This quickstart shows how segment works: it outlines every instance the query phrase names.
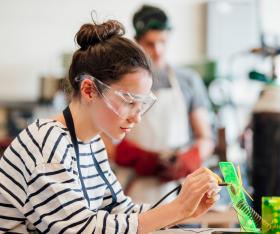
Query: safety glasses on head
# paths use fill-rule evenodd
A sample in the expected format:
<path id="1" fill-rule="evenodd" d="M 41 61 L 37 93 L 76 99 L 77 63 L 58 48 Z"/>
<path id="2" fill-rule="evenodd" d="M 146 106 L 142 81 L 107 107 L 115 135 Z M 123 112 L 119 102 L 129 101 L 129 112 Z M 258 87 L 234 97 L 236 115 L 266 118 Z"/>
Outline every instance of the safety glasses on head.
<path id="1" fill-rule="evenodd" d="M 148 95 L 136 94 L 121 90 L 117 90 L 104 83 L 92 76 L 87 74 L 82 74 L 75 78 L 76 82 L 80 82 L 85 79 L 90 79 L 93 83 L 94 87 L 102 98 L 107 106 L 108 107 L 121 118 L 124 119 L 137 114 L 144 115 L 153 105 L 157 99 L 151 91 Z"/>

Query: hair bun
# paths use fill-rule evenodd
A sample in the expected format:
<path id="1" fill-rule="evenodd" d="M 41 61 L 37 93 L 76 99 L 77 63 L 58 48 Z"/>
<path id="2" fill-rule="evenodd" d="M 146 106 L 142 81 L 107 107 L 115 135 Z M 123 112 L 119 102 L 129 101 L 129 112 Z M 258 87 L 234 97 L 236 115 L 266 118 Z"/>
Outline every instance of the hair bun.
<path id="1" fill-rule="evenodd" d="M 81 49 L 86 49 L 90 46 L 92 46 L 100 42 L 105 41 L 114 36 L 120 36 L 124 35 L 125 31 L 124 26 L 119 22 L 115 20 L 110 20 L 101 24 L 91 23 L 93 24 L 84 24 L 80 29 L 76 35 L 76 40 Z"/>

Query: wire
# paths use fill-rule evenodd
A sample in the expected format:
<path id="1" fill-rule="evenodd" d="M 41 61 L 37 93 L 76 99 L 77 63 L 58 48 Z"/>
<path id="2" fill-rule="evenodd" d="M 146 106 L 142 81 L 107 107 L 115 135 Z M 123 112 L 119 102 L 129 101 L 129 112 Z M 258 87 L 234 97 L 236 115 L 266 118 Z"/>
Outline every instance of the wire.
<path id="1" fill-rule="evenodd" d="M 150 208 L 152 209 L 156 207 L 161 203 L 162 203 L 163 199 L 164 200 L 170 195 L 175 192 L 175 191 L 180 192 L 180 191 L 182 187 L 181 183 L 180 185 L 179 185 L 169 192 L 157 202 Z"/>
<path id="2" fill-rule="evenodd" d="M 180 185 L 179 185 L 169 192 L 157 202 L 150 208 L 152 209 L 156 207 L 164 200 L 173 193 L 177 191 L 177 193 L 179 193 L 182 187 L 181 183 Z M 176 225 L 172 226 L 182 230 L 195 233 L 200 233 L 213 230 L 214 229 L 207 229 L 196 231 L 192 229 L 190 229 L 183 227 L 178 224 Z"/>
<path id="3" fill-rule="evenodd" d="M 262 227 L 267 231 L 271 229 L 271 225 L 265 220 L 250 206 L 245 202 L 245 201 L 241 200 L 236 204 L 236 207 L 233 206 L 233 207 L 238 215 L 239 222 L 242 229 L 247 231 L 251 231 L 250 230 L 246 230 L 247 228 L 243 226 L 241 220 L 240 222 L 239 216 L 240 216 L 245 219 L 251 218 L 259 229 Z M 244 212 L 244 214 L 241 214 L 240 210 Z M 247 216 L 246 218 L 244 215 L 245 213 Z"/>

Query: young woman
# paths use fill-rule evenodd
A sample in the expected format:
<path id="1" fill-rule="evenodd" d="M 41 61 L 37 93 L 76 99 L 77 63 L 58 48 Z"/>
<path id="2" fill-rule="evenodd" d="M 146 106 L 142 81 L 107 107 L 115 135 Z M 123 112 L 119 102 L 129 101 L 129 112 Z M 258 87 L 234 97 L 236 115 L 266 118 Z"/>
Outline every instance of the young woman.
<path id="1" fill-rule="evenodd" d="M 73 90 L 72 100 L 69 106 L 60 115 L 50 119 L 38 119 L 19 134 L 6 151 L 0 161 L 0 228 L 1 232 L 27 233 L 31 230 L 37 230 L 43 233 L 145 233 L 180 222 L 185 219 L 202 214 L 218 199 L 217 191 L 218 187 L 216 179 L 212 176 L 207 169 L 200 169 L 187 177 L 177 198 L 170 203 L 151 209 L 149 205 L 134 205 L 130 198 L 125 196 L 116 178 L 109 165 L 104 145 L 99 135 L 102 132 L 115 139 L 121 139 L 141 120 L 141 116 L 154 104 L 155 98 L 151 92 L 152 80 L 150 66 L 144 54 L 138 46 L 129 40 L 123 37 L 124 29 L 119 22 L 111 20 L 102 24 L 84 24 L 75 37 L 80 48 L 74 54 L 68 77 Z"/>

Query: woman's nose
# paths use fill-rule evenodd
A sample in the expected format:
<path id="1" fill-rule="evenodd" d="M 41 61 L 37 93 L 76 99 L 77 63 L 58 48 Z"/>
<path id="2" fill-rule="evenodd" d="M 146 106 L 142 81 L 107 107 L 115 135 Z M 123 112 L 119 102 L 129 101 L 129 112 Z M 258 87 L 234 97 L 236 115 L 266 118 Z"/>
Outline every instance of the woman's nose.
<path id="1" fill-rule="evenodd" d="M 128 121 L 131 123 L 135 123 L 136 124 L 140 122 L 142 118 L 141 113 L 138 111 L 136 112 L 130 116 L 129 115 Z"/>

